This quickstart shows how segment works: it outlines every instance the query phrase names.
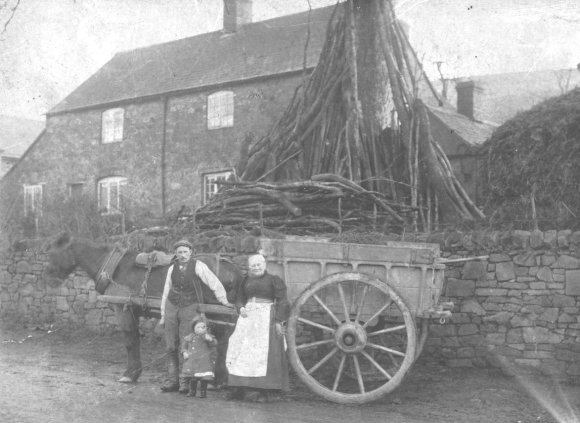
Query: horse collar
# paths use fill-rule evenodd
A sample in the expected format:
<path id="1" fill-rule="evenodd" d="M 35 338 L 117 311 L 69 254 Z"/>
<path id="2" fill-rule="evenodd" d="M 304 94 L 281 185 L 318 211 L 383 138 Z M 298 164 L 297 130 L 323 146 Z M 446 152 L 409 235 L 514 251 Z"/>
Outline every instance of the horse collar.
<path id="1" fill-rule="evenodd" d="M 109 285 L 112 281 L 112 277 L 116 268 L 121 260 L 124 256 L 127 250 L 122 248 L 117 244 L 115 244 L 112 250 L 103 263 L 97 274 L 95 282 L 95 288 L 98 293 L 103 294 Z"/>

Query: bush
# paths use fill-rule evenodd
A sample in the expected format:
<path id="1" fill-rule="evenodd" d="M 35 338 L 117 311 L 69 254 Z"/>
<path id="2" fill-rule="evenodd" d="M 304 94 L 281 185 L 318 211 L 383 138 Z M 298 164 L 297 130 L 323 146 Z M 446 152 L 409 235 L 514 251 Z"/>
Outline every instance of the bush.
<path id="1" fill-rule="evenodd" d="M 498 128 L 483 148 L 483 180 L 482 189 L 485 202 L 485 214 L 497 223 L 528 229 L 534 224 L 532 214 L 533 206 L 536 211 L 536 220 L 538 227 L 551 226 L 566 227 L 574 230 L 579 225 L 580 207 L 580 168 L 577 164 L 580 153 L 580 88 L 576 88 L 567 94 L 549 99 L 528 110 L 517 115 Z"/>

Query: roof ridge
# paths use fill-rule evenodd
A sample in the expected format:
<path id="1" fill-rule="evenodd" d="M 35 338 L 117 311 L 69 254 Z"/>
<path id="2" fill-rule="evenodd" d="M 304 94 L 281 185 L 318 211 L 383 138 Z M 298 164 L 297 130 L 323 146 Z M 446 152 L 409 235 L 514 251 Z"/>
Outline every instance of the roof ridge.
<path id="1" fill-rule="evenodd" d="M 329 9 L 337 6 L 335 5 L 330 5 L 299 12 L 297 13 L 286 14 L 263 20 L 250 22 L 241 26 L 238 32 L 228 33 L 224 32 L 223 28 L 217 30 L 205 32 L 201 32 L 197 34 L 177 39 L 149 45 L 123 50 L 118 50 L 111 59 L 119 54 L 124 54 L 157 47 L 164 46 L 185 41 L 197 37 L 208 36 L 213 34 L 234 35 L 245 30 L 249 27 L 256 25 L 264 25 L 270 29 L 267 24 L 268 22 L 277 21 L 281 21 L 291 16 L 296 18 L 301 15 L 306 15 L 315 11 L 318 13 L 324 9 Z M 300 25 L 304 25 L 308 22 L 302 22 Z M 298 25 L 291 25 L 294 26 L 300 26 Z"/>

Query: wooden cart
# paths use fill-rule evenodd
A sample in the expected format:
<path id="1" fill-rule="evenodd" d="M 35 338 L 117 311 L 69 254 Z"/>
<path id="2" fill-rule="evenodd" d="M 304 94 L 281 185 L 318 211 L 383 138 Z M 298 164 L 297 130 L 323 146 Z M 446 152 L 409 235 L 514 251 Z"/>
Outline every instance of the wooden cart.
<path id="1" fill-rule="evenodd" d="M 429 319 L 446 320 L 451 316 L 452 303 L 439 304 L 439 298 L 444 285 L 444 265 L 440 256 L 439 246 L 435 244 L 392 242 L 385 245 L 370 245 L 325 242 L 316 240 L 295 238 L 282 240 L 263 239 L 262 248 L 268 262 L 268 271 L 278 275 L 286 281 L 293 304 L 287 326 L 287 339 L 290 362 L 299 377 L 312 391 L 329 400 L 340 403 L 363 403 L 375 400 L 390 392 L 398 386 L 413 363 L 421 353 L 427 336 Z"/>
<path id="2" fill-rule="evenodd" d="M 286 282 L 292 306 L 287 326 L 286 337 L 290 362 L 297 375 L 311 390 L 328 400 L 344 404 L 358 404 L 373 401 L 394 390 L 402 381 L 405 375 L 422 351 L 427 335 L 430 318 L 443 322 L 451 316 L 452 303 L 438 303 L 444 284 L 444 260 L 440 258 L 440 250 L 438 244 L 399 242 L 390 242 L 385 245 L 371 245 L 327 242 L 323 240 L 298 237 L 282 239 L 260 239 L 261 249 L 268 261 L 268 272 L 282 277 Z M 221 306 L 206 305 L 204 309 L 216 322 L 215 314 L 231 314 L 232 310 Z M 148 305 L 155 307 L 155 300 Z"/>

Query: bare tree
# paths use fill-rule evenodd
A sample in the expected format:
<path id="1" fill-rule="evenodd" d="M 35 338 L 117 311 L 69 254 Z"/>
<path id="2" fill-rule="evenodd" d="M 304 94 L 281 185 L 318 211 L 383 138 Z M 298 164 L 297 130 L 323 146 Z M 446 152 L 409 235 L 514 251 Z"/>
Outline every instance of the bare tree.
<path id="1" fill-rule="evenodd" d="M 560 94 L 565 94 L 569 91 L 570 87 L 570 81 L 572 73 L 572 72 L 571 68 L 570 70 L 564 70 L 554 71 L 554 75 L 557 81 L 560 90 Z"/>
<path id="2" fill-rule="evenodd" d="M 0 25 L 2 25 L 2 29 L 1 33 L 4 34 L 13 19 L 18 8 L 20 6 L 21 0 L 0 0 Z"/>

